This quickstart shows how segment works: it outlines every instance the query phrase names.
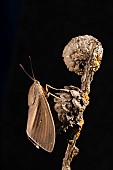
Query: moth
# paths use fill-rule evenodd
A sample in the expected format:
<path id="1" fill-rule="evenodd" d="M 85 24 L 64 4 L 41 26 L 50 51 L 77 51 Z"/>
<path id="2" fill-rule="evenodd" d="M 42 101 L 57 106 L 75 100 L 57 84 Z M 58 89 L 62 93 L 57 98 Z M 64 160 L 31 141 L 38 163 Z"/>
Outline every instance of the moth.
<path id="1" fill-rule="evenodd" d="M 48 93 L 41 85 L 39 81 L 35 79 L 34 75 L 33 73 L 33 78 L 25 71 L 24 67 L 20 64 L 20 65 L 23 70 L 34 82 L 31 86 L 28 93 L 28 107 L 29 107 L 28 111 L 28 115 L 26 132 L 29 140 L 38 148 L 40 147 L 46 151 L 51 152 L 52 152 L 55 144 L 55 127 L 53 118 L 48 101 L 47 100 L 46 94 Z M 32 74 L 33 72 L 32 66 L 31 64 Z"/>

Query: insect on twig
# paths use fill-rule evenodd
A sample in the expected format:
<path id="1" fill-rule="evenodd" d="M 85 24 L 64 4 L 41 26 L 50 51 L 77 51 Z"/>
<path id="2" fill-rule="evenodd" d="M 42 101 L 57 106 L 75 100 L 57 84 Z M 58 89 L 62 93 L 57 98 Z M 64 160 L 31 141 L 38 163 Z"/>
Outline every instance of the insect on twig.
<path id="1" fill-rule="evenodd" d="M 45 95 L 46 94 L 49 92 L 45 91 L 41 85 L 40 82 L 35 79 L 32 66 L 31 59 L 30 57 L 30 61 L 32 73 L 33 77 L 32 77 L 29 75 L 21 64 L 20 65 L 22 69 L 34 82 L 31 86 L 28 93 L 28 105 L 29 107 L 28 112 L 28 116 L 26 132 L 30 141 L 38 148 L 40 147 L 49 152 L 52 152 L 55 142 L 55 127 L 53 117 L 50 108 L 49 104 Z"/>
<path id="2" fill-rule="evenodd" d="M 40 147 L 49 152 L 52 152 L 55 144 L 55 126 L 53 118 L 47 98 L 51 94 L 54 98 L 54 109 L 57 113 L 60 124 L 59 131 L 66 131 L 71 128 L 71 134 L 68 140 L 68 143 L 62 165 L 62 170 L 70 170 L 71 168 L 70 164 L 74 156 L 75 156 L 79 153 L 79 149 L 76 146 L 76 142 L 79 137 L 84 123 L 83 114 L 86 108 L 89 103 L 89 99 L 90 87 L 93 77 L 95 73 L 100 67 L 101 62 L 103 53 L 103 49 L 101 43 L 97 39 L 92 36 L 88 35 L 83 36 L 79 36 L 72 39 L 65 47 L 63 51 L 63 58 L 66 65 L 69 70 L 76 73 L 76 74 L 81 75 L 81 88 L 76 87 L 71 85 L 70 86 L 66 86 L 62 89 L 58 89 L 46 84 L 46 89 L 44 90 L 39 81 L 36 80 L 34 76 L 31 60 L 31 57 L 30 60 L 31 67 L 33 78 L 27 73 L 22 65 L 20 65 L 23 70 L 34 82 L 29 90 L 28 97 L 28 107 L 29 105 L 28 115 L 27 126 L 26 130 L 28 137 L 31 141 L 36 147 Z M 53 94 L 48 91 L 49 87 L 50 88 L 60 92 L 55 94 Z"/>

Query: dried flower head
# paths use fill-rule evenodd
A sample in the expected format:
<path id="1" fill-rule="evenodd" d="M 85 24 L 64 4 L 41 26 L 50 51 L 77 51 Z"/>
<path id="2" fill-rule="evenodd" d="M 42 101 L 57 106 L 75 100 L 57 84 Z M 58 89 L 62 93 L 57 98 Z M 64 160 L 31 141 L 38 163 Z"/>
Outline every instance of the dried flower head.
<path id="1" fill-rule="evenodd" d="M 77 87 L 73 86 L 64 86 L 64 89 L 68 90 L 66 91 L 62 91 L 62 89 L 60 93 L 57 93 L 57 96 L 59 96 L 59 98 L 54 98 L 55 105 L 54 106 L 55 111 L 58 113 L 58 117 L 59 121 L 61 121 L 63 125 L 63 129 L 65 132 L 67 128 L 68 129 L 69 126 L 73 127 L 73 126 L 78 124 L 79 126 L 79 123 L 83 117 L 83 112 L 88 104 L 89 104 L 89 98 L 86 98 L 86 96 L 84 92 Z"/>
<path id="2" fill-rule="evenodd" d="M 84 68 L 88 63 L 89 62 L 90 62 L 90 66 L 94 72 L 98 70 L 99 69 L 102 58 L 103 53 L 103 49 L 101 44 L 97 39 L 90 35 L 86 35 L 82 36 L 79 36 L 71 39 L 71 41 L 66 45 L 64 49 L 63 54 L 64 61 L 66 65 L 70 72 L 71 71 L 77 73 L 79 75 L 85 74 L 84 73 L 85 69 Z"/>

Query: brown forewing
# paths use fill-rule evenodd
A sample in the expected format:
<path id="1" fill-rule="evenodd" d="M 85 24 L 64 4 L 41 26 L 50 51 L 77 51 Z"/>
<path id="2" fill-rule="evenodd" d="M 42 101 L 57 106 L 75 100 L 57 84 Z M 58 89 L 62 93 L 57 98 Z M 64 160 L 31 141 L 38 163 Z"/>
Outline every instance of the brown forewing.
<path id="1" fill-rule="evenodd" d="M 29 107 L 28 116 L 27 127 L 26 131 L 28 136 L 31 140 L 33 144 L 35 144 L 36 147 L 40 146 L 40 147 L 49 152 L 53 152 L 52 151 L 54 147 L 55 141 L 55 128 L 53 119 L 51 111 L 49 105 L 42 89 L 42 86 L 37 81 L 33 83 L 33 84 L 30 88 L 28 95 L 28 103 Z"/>

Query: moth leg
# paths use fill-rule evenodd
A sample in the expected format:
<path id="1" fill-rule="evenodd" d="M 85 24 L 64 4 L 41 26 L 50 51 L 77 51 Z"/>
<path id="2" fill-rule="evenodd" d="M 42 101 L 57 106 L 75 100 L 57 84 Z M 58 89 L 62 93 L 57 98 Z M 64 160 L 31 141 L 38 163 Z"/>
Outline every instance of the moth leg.
<path id="1" fill-rule="evenodd" d="M 70 91 L 66 89 L 58 89 L 51 86 L 47 84 L 46 83 L 46 87 L 47 97 L 51 96 L 50 95 L 56 98 L 61 99 L 61 98 L 57 96 L 50 92 L 49 91 L 48 89 L 50 88 L 54 90 L 65 91 Z"/>
<path id="2" fill-rule="evenodd" d="M 54 90 L 65 91 L 69 92 L 69 90 L 67 89 L 58 89 L 51 86 L 47 84 L 46 85 L 46 91 L 48 92 L 49 87 L 50 88 Z"/>
<path id="3" fill-rule="evenodd" d="M 48 98 L 50 95 L 54 97 L 55 98 L 57 98 L 61 100 L 61 98 L 57 96 L 50 92 L 48 92 L 47 95 Z"/>
<path id="4" fill-rule="evenodd" d="M 55 88 L 51 86 L 48 84 L 46 84 L 46 90 L 47 92 L 49 88 L 56 90 L 61 90 L 56 88 Z"/>

